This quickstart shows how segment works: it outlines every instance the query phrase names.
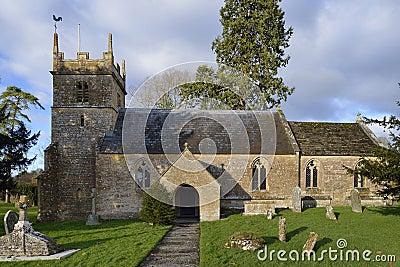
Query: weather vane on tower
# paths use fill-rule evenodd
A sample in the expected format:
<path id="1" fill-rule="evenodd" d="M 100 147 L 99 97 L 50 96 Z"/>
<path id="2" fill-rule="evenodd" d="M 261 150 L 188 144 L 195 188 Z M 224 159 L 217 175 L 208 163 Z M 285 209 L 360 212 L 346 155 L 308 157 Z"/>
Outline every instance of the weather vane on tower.
<path id="1" fill-rule="evenodd" d="M 56 17 L 53 13 L 53 20 L 55 21 L 54 25 L 55 29 L 55 34 L 57 30 L 57 22 L 58 22 L 62 21 L 62 17 Z"/>

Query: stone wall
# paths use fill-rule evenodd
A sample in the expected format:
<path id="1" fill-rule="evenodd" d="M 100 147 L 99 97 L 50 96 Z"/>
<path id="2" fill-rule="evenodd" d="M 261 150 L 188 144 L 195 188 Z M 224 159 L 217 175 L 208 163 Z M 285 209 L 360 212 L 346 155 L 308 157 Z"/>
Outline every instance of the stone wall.
<path id="1" fill-rule="evenodd" d="M 96 163 L 96 186 L 97 190 L 96 201 L 96 206 L 97 214 L 103 219 L 127 219 L 138 218 L 141 205 L 142 198 L 144 194 L 141 189 L 137 186 L 126 165 L 123 154 L 99 154 Z"/>
<path id="2" fill-rule="evenodd" d="M 52 112 L 52 122 L 53 126 L 52 135 L 52 142 L 58 143 L 59 160 L 57 177 L 60 194 L 58 198 L 59 202 L 59 213 L 60 219 L 84 219 L 91 208 L 91 188 L 95 187 L 95 172 L 96 156 L 99 142 L 106 132 L 111 130 L 114 118 L 116 114 L 113 109 L 109 108 L 100 109 L 94 108 L 80 109 L 82 108 L 75 108 L 53 107 Z M 85 118 L 84 126 L 81 126 L 80 121 L 81 115 Z"/>
<path id="3" fill-rule="evenodd" d="M 56 220 L 58 216 L 59 195 L 60 195 L 58 183 L 59 161 L 59 157 L 58 146 L 56 143 L 52 143 L 45 151 L 45 155 L 44 172 L 41 173 L 38 178 L 38 204 L 39 208 L 38 213 L 38 221 L 49 221 Z"/>
<path id="4" fill-rule="evenodd" d="M 301 166 L 300 170 L 302 195 L 315 198 L 318 206 L 323 206 L 328 203 L 327 199 L 332 199 L 332 205 L 350 205 L 349 198 L 350 192 L 354 187 L 354 176 L 348 173 L 346 169 L 343 166 L 354 168 L 361 157 L 351 156 L 320 156 L 316 157 L 306 156 L 301 157 Z M 313 159 L 319 164 L 318 187 L 316 188 L 306 188 L 306 172 L 305 170 L 308 162 Z M 361 196 L 374 196 L 377 189 L 377 187 L 373 184 L 369 180 L 365 179 L 365 187 Z"/>

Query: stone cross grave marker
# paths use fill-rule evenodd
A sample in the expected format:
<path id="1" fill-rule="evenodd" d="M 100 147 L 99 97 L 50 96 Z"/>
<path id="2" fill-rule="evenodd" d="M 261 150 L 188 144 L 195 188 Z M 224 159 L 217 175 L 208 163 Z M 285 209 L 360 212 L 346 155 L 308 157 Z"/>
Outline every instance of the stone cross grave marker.
<path id="1" fill-rule="evenodd" d="M 309 236 L 306 242 L 303 247 L 303 251 L 307 251 L 305 253 L 306 256 L 309 256 L 315 245 L 317 241 L 318 235 L 318 234 L 314 232 L 310 232 Z"/>
<path id="2" fill-rule="evenodd" d="M 267 215 L 266 216 L 268 220 L 272 220 L 273 216 L 273 212 L 272 209 L 268 209 L 267 211 Z"/>
<path id="3" fill-rule="evenodd" d="M 329 220 L 337 220 L 336 216 L 333 211 L 333 207 L 331 205 L 327 205 L 326 208 L 326 218 Z"/>
<path id="4" fill-rule="evenodd" d="M 296 212 L 300 212 L 302 211 L 301 200 L 301 188 L 299 187 L 294 187 L 292 190 L 292 201 L 293 211 Z"/>
<path id="5" fill-rule="evenodd" d="M 350 196 L 352 211 L 355 212 L 361 213 L 362 212 L 361 199 L 359 193 L 360 192 L 356 189 L 353 189 L 351 192 Z"/>
<path id="6" fill-rule="evenodd" d="M 91 214 L 89 214 L 87 218 L 86 225 L 99 225 L 100 223 L 99 217 L 96 213 L 96 189 L 94 188 L 92 188 L 91 199 L 92 197 L 92 205 Z"/>
<path id="7" fill-rule="evenodd" d="M 28 221 L 27 211 L 28 207 L 28 197 L 24 195 L 22 195 L 21 197 L 20 195 L 19 208 L 19 221 L 24 221 L 22 222 Z"/>
<path id="8" fill-rule="evenodd" d="M 6 235 L 11 234 L 9 233 L 13 232 L 15 224 L 18 222 L 18 214 L 15 212 L 11 210 L 10 210 L 5 214 L 4 219 L 4 223 L 5 231 Z"/>
<path id="9" fill-rule="evenodd" d="M 282 216 L 282 217 L 279 218 L 279 240 L 283 242 L 286 242 L 286 218 Z"/>

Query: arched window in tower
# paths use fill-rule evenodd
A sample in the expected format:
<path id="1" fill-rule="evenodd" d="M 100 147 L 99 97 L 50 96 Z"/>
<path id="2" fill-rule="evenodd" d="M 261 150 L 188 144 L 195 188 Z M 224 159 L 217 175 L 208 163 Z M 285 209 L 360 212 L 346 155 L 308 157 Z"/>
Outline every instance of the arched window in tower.
<path id="1" fill-rule="evenodd" d="M 140 188 L 146 188 L 144 189 L 150 188 L 151 184 L 151 175 L 150 170 L 144 160 L 140 160 L 138 163 L 136 171 L 136 181 Z"/>
<path id="2" fill-rule="evenodd" d="M 362 173 L 361 172 L 361 168 L 363 164 L 362 160 L 361 162 L 360 160 L 356 165 L 354 169 L 354 188 L 361 188 L 365 187 L 365 179 Z"/>
<path id="3" fill-rule="evenodd" d="M 269 187 L 267 179 L 267 170 L 265 166 L 267 164 L 258 158 L 253 162 L 252 167 L 252 191 L 259 190 L 269 190 Z"/>
<path id="4" fill-rule="evenodd" d="M 79 81 L 76 85 L 76 99 L 78 103 L 85 103 L 89 102 L 89 89 L 88 84 L 87 82 L 83 82 Z"/>
<path id="5" fill-rule="evenodd" d="M 306 187 L 309 188 L 314 187 L 314 188 L 318 187 L 318 181 L 319 169 L 315 161 L 314 160 L 310 160 L 307 165 L 306 168 Z"/>

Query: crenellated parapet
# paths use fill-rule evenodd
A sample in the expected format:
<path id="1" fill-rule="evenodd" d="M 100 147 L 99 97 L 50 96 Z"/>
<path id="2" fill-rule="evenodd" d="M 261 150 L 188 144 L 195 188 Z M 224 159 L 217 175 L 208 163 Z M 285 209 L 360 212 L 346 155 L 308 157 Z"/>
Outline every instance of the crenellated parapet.
<path id="1" fill-rule="evenodd" d="M 114 58 L 112 46 L 112 36 L 111 32 L 108 36 L 108 51 L 104 52 L 102 58 L 98 59 L 90 59 L 90 55 L 89 52 L 82 52 L 78 51 L 76 59 L 65 59 L 64 53 L 59 51 L 58 38 L 58 34 L 54 32 L 53 60 L 53 70 L 49 71 L 54 75 L 102 75 L 112 75 L 119 84 L 120 87 L 123 88 L 125 95 L 126 93 L 125 87 L 126 81 L 125 59 L 122 62 L 122 69 L 119 64 L 114 62 Z"/>

